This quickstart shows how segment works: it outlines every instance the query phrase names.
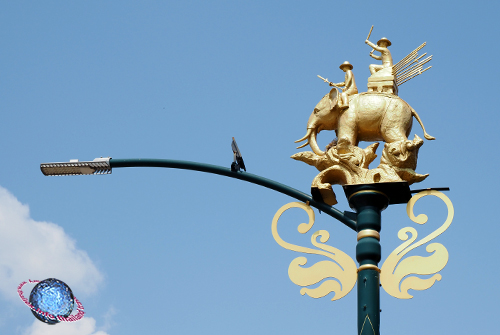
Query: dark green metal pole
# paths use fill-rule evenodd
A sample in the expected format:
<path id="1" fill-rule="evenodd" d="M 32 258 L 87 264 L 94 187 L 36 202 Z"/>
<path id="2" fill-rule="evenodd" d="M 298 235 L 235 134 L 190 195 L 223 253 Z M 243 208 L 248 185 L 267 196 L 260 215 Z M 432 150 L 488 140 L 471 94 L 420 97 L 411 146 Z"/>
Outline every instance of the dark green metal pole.
<path id="1" fill-rule="evenodd" d="M 380 283 L 378 263 L 381 259 L 380 233 L 381 227 L 381 211 L 385 209 L 389 204 L 389 197 L 377 189 L 376 185 L 361 185 L 356 189 L 354 189 L 349 197 L 349 204 L 357 213 L 357 220 L 358 242 L 356 249 L 356 258 L 359 264 L 358 277 L 358 335 L 379 335 L 380 321 Z"/>

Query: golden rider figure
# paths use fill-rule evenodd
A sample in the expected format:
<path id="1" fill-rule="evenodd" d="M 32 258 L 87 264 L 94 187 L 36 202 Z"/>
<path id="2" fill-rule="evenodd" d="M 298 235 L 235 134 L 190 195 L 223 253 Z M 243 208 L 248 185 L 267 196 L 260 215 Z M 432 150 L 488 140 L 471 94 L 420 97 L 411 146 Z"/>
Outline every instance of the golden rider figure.
<path id="1" fill-rule="evenodd" d="M 341 93 L 338 106 L 341 108 L 349 108 L 349 96 L 358 93 L 358 90 L 355 81 L 354 76 L 352 71 L 353 67 L 347 60 L 338 67 L 345 72 L 345 78 L 344 82 L 339 83 L 335 84 L 336 83 L 330 83 L 330 86 L 345 87 L 341 90 L 344 91 Z"/>
<path id="2" fill-rule="evenodd" d="M 381 70 L 384 68 L 389 68 L 393 66 L 393 62 L 391 53 L 387 48 L 392 44 L 387 38 L 383 37 L 377 43 L 377 45 L 374 44 L 367 39 L 366 38 L 365 43 L 372 47 L 373 49 L 370 53 L 371 57 L 377 60 L 382 60 L 382 65 L 377 64 L 373 64 L 369 65 L 369 69 L 372 75 L 376 72 Z M 378 51 L 382 54 L 379 56 L 373 54 L 374 51 Z"/>

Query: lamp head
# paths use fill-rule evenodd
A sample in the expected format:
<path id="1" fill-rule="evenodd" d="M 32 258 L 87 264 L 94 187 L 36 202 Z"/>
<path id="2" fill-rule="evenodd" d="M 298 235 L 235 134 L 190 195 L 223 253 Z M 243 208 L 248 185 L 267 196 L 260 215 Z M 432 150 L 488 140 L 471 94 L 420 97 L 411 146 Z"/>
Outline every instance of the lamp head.
<path id="1" fill-rule="evenodd" d="M 81 162 L 77 160 L 70 160 L 70 162 L 42 163 L 40 166 L 42 173 L 47 176 L 77 175 L 107 174 L 111 174 L 112 170 L 109 162 L 111 158 L 109 157 L 105 158 L 97 158 L 92 161 Z"/>

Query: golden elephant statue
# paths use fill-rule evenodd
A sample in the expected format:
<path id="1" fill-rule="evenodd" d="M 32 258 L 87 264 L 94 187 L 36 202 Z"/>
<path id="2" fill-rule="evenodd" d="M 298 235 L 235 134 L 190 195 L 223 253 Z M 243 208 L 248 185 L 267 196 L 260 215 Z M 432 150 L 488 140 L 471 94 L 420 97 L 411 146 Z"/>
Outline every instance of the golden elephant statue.
<path id="1" fill-rule="evenodd" d="M 309 144 L 316 155 L 325 155 L 323 151 L 319 149 L 316 138 L 317 134 L 323 130 L 335 130 L 338 139 L 337 150 L 339 154 L 353 153 L 353 146 L 357 146 L 360 141 L 383 141 L 387 143 L 391 143 L 408 139 L 412 126 L 414 116 L 422 127 L 425 139 L 430 140 L 436 139 L 427 133 L 419 116 L 411 106 L 396 95 L 380 92 L 366 92 L 349 96 L 349 106 L 346 110 L 339 108 L 337 102 L 339 93 L 337 88 L 333 88 L 329 93 L 324 96 L 314 109 L 308 120 L 307 129 L 307 134 L 295 143 L 307 140 L 304 144 L 297 148 L 301 148 Z"/>

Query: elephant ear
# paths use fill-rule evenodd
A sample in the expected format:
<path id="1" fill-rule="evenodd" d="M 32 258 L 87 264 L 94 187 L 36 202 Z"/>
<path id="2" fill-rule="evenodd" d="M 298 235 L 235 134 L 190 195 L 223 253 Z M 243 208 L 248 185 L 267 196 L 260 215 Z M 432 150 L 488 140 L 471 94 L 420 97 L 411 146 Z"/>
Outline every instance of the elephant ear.
<path id="1" fill-rule="evenodd" d="M 338 93 L 338 89 L 335 87 L 330 91 L 329 96 L 330 106 L 330 110 L 334 108 L 337 104 Z"/>

